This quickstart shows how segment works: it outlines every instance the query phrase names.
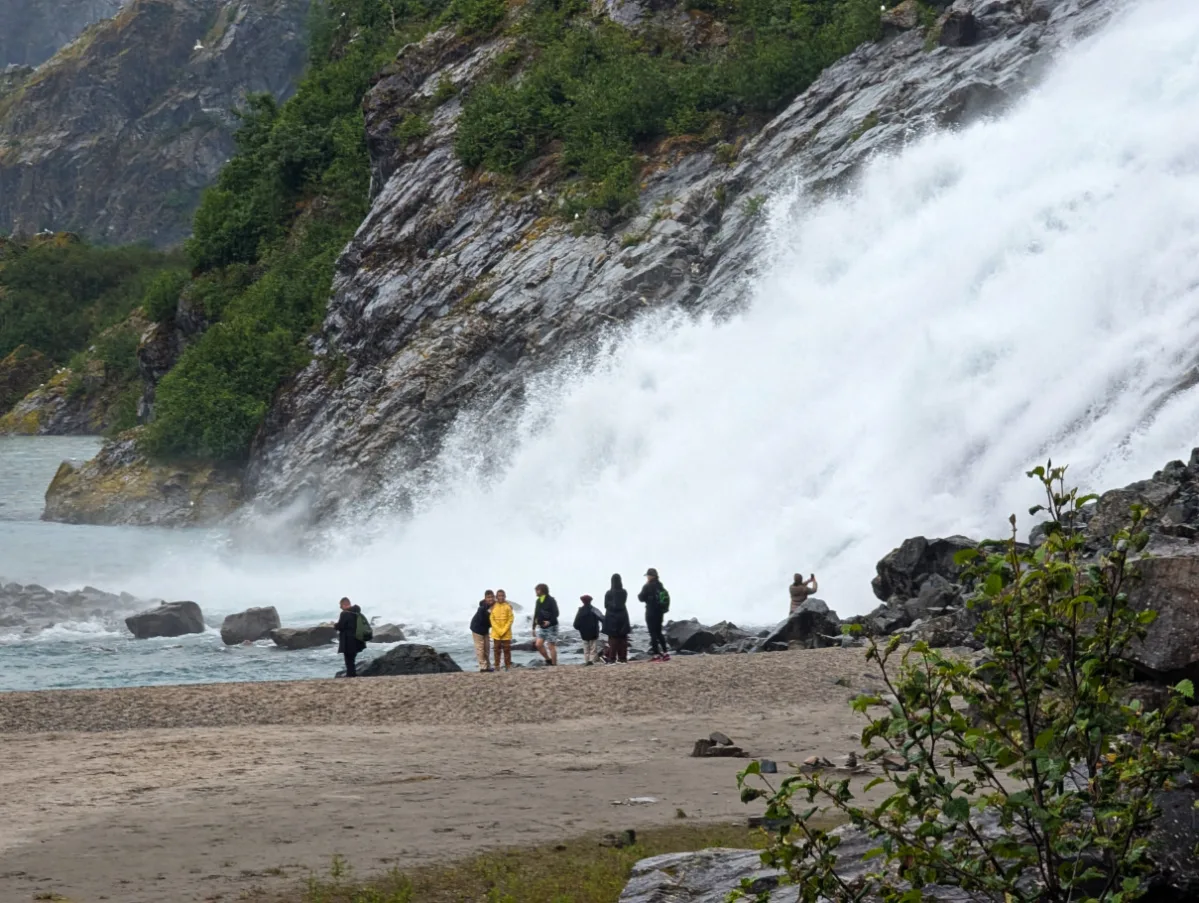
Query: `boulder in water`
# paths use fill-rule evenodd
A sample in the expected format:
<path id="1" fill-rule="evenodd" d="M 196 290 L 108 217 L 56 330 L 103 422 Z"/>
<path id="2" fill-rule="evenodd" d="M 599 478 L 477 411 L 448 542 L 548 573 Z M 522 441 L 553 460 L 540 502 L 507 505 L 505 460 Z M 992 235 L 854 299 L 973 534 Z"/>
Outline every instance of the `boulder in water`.
<path id="1" fill-rule="evenodd" d="M 277 628 L 270 631 L 269 636 L 276 646 L 290 650 L 298 650 L 327 645 L 337 638 L 337 631 L 335 625 L 327 623 L 311 627 L 299 628 Z"/>
<path id="2" fill-rule="evenodd" d="M 426 645 L 406 643 L 398 646 L 377 657 L 358 670 L 360 677 L 389 676 L 458 672 L 462 670 L 447 653 L 439 653 L 432 647 Z"/>
<path id="3" fill-rule="evenodd" d="M 664 636 L 670 647 L 676 651 L 685 652 L 706 652 L 715 647 L 722 644 L 719 636 L 709 628 L 701 624 L 695 618 L 687 621 L 675 621 L 667 624 L 664 630 Z"/>
<path id="4" fill-rule="evenodd" d="M 405 642 L 405 635 L 401 627 L 391 624 L 382 624 L 384 625 L 373 626 L 373 637 L 369 642 L 383 644 L 387 644 L 401 642 Z"/>
<path id="5" fill-rule="evenodd" d="M 126 625 L 136 638 L 141 639 L 156 637 L 173 637 L 204 632 L 205 626 L 202 611 L 194 601 L 178 601 L 163 604 L 157 607 L 125 618 Z"/>
<path id="6" fill-rule="evenodd" d="M 229 615 L 224 619 L 220 629 L 221 640 L 227 645 L 235 645 L 246 642 L 252 642 L 270 637 L 271 631 L 282 626 L 275 606 L 250 608 L 242 612 Z"/>

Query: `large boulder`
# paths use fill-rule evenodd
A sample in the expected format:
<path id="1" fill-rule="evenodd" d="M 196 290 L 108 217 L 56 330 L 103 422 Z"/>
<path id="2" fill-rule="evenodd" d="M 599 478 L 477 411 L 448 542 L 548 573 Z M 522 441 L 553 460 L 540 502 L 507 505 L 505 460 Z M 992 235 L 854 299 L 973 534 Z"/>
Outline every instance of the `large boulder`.
<path id="1" fill-rule="evenodd" d="M 841 644 L 841 618 L 822 600 L 810 596 L 799 608 L 760 641 L 758 648 L 764 650 L 785 646 L 789 648 L 820 648 Z"/>
<path id="2" fill-rule="evenodd" d="M 453 672 L 458 672 L 462 670 L 447 653 L 438 653 L 433 647 L 419 644 L 401 644 L 371 661 L 358 671 L 361 677 L 392 676 Z"/>
<path id="3" fill-rule="evenodd" d="M 205 626 L 202 612 L 198 604 L 192 601 L 178 601 L 163 604 L 155 608 L 132 615 L 125 618 L 126 625 L 136 638 L 141 639 L 156 637 L 174 637 L 205 632 Z"/>
<path id="4" fill-rule="evenodd" d="M 95 458 L 78 466 L 63 462 L 46 492 L 43 520 L 75 524 L 120 525 L 196 526 L 214 523 L 230 515 L 241 503 L 241 478 L 236 468 L 204 462 L 184 461 L 161 462 L 149 460 L 139 447 L 141 427 L 106 443 Z"/>
<path id="5" fill-rule="evenodd" d="M 222 641 L 227 645 L 232 645 L 269 638 L 271 631 L 282 626 L 276 607 L 271 606 L 250 608 L 245 611 L 229 615 L 224 619 L 220 631 Z"/>
<path id="6" fill-rule="evenodd" d="M 719 645 L 724 645 L 720 636 L 710 628 L 699 623 L 697 619 L 693 619 L 686 621 L 673 621 L 666 625 L 664 632 L 665 639 L 672 649 L 679 651 L 694 652 L 699 653 L 706 652 Z"/>
<path id="7" fill-rule="evenodd" d="M 658 903 L 669 900 L 673 903 L 724 903 L 731 892 L 742 887 L 743 880 L 748 879 L 752 893 L 758 894 L 770 891 L 772 903 L 792 903 L 800 898 L 796 887 L 780 887 L 782 871 L 763 868 L 759 851 L 711 848 L 699 851 L 667 854 L 641 860 L 634 865 L 630 878 L 619 899 L 619 903 Z"/>
<path id="8" fill-rule="evenodd" d="M 298 650 L 327 645 L 337 638 L 337 631 L 335 625 L 327 623 L 311 627 L 299 628 L 277 628 L 270 631 L 269 636 L 276 646 L 290 650 Z"/>
<path id="9" fill-rule="evenodd" d="M 709 628 L 717 637 L 721 645 L 735 644 L 742 641 L 755 638 L 755 635 L 740 628 L 736 625 L 728 621 L 721 621 Z"/>
<path id="10" fill-rule="evenodd" d="M 381 644 L 387 644 L 400 642 L 404 642 L 406 638 L 402 628 L 393 624 L 382 624 L 384 625 L 373 626 L 373 636 L 370 642 Z"/>
<path id="11" fill-rule="evenodd" d="M 922 536 L 908 538 L 897 548 L 888 553 L 876 566 L 876 577 L 871 581 L 874 595 L 885 603 L 897 599 L 905 600 L 917 597 L 924 583 L 930 576 L 937 575 L 952 583 L 959 582 L 963 568 L 954 563 L 954 556 L 962 550 L 977 548 L 978 542 L 962 536 L 929 539 Z"/>
<path id="12" fill-rule="evenodd" d="M 1154 867 L 1150 882 L 1150 890 L 1144 899 L 1158 903 L 1182 903 L 1199 899 L 1199 861 L 1193 853 L 1199 845 L 1199 821 L 1196 817 L 1196 804 L 1199 796 L 1192 784 L 1161 792 L 1154 798 L 1160 814 L 1153 825 L 1149 838 L 1149 858 Z"/>
<path id="13" fill-rule="evenodd" d="M 1145 549 L 1150 554 L 1137 563 L 1138 577 L 1131 581 L 1128 589 L 1130 604 L 1139 609 L 1150 609 L 1158 612 L 1143 641 L 1132 646 L 1129 657 L 1138 670 L 1152 677 L 1168 679 L 1182 676 L 1199 677 L 1199 544 L 1159 537 Z"/>
<path id="14" fill-rule="evenodd" d="M 926 577 L 915 598 L 909 599 L 902 604 L 907 617 L 912 621 L 945 615 L 961 607 L 964 603 L 960 585 L 951 582 L 939 574 L 934 573 Z"/>

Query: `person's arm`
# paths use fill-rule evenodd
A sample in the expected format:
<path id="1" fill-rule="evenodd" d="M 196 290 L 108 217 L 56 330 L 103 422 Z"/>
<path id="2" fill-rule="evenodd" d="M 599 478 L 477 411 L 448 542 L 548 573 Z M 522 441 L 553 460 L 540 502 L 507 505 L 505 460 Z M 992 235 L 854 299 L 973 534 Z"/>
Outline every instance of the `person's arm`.
<path id="1" fill-rule="evenodd" d="M 809 579 L 808 583 L 809 583 L 811 588 L 811 592 L 814 593 L 818 591 L 818 585 L 814 574 L 812 574 Z"/>

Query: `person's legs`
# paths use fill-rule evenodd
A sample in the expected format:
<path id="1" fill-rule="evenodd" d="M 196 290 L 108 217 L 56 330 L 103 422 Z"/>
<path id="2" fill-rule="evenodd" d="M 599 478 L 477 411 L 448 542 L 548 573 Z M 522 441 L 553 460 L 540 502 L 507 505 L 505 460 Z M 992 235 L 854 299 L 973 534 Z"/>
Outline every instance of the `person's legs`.
<path id="1" fill-rule="evenodd" d="M 626 634 L 626 636 L 614 637 L 616 660 L 622 663 L 627 663 L 628 658 L 629 638 Z"/>
<path id="2" fill-rule="evenodd" d="M 489 666 L 488 661 L 487 636 L 472 633 L 475 649 L 477 662 L 479 671 L 486 671 Z"/>
<path id="3" fill-rule="evenodd" d="M 541 636 L 537 636 L 534 642 L 536 651 L 542 656 L 543 660 L 549 662 L 551 659 L 546 647 L 546 641 Z"/>
<path id="4" fill-rule="evenodd" d="M 356 677 L 356 661 L 357 651 L 347 651 L 343 653 L 345 664 L 345 676 L 348 678 Z"/>
<path id="5" fill-rule="evenodd" d="M 511 639 L 503 641 L 504 648 L 505 670 L 511 670 L 512 666 L 512 640 Z"/>
<path id="6" fill-rule="evenodd" d="M 553 665 L 557 665 L 558 661 L 558 648 L 556 642 L 551 641 L 547 645 L 549 650 L 550 656 L 549 660 Z"/>
<path id="7" fill-rule="evenodd" d="M 597 644 L 597 640 L 585 640 L 583 645 L 585 664 L 592 664 L 594 663 Z"/>
<path id="8" fill-rule="evenodd" d="M 503 641 L 497 639 L 492 641 L 492 644 L 494 656 L 494 666 L 495 670 L 499 670 L 501 666 L 501 660 Z"/>
<path id="9" fill-rule="evenodd" d="M 660 655 L 665 653 L 665 644 L 662 634 L 662 622 L 660 617 L 647 616 L 647 628 L 650 635 L 651 643 L 651 652 L 655 655 Z"/>

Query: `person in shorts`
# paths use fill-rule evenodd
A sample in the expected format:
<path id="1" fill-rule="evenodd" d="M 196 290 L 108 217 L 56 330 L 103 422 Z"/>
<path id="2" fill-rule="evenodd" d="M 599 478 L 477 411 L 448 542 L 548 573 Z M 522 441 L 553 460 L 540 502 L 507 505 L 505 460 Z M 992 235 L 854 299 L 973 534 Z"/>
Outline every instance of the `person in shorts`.
<path id="1" fill-rule="evenodd" d="M 533 617 L 535 644 L 537 650 L 549 666 L 557 666 L 558 654 L 557 648 L 558 640 L 559 609 L 556 600 L 551 596 L 547 585 L 539 584 L 535 587 L 536 601 Z"/>

